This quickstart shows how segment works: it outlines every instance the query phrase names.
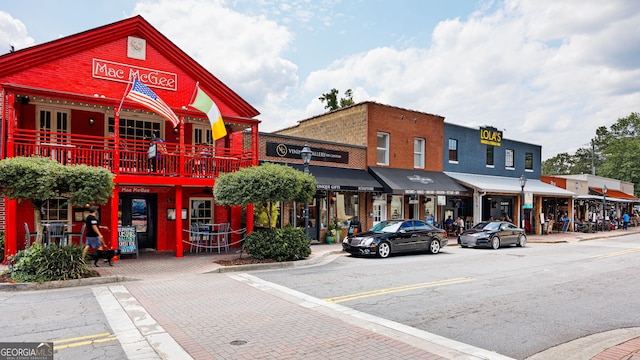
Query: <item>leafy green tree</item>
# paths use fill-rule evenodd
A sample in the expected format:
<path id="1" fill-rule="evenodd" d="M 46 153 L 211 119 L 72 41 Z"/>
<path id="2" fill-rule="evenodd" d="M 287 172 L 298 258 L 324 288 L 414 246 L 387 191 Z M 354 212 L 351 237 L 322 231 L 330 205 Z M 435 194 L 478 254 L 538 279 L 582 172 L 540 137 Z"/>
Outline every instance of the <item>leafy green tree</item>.
<path id="1" fill-rule="evenodd" d="M 573 157 L 567 153 L 561 153 L 553 157 L 548 159 L 542 163 L 542 173 L 549 175 L 564 175 L 571 174 L 571 170 L 573 165 Z"/>
<path id="2" fill-rule="evenodd" d="M 608 128 L 604 126 L 599 127 L 596 131 L 595 137 L 590 142 L 591 148 L 579 148 L 574 155 L 563 153 L 542 162 L 542 170 L 544 174 L 552 175 L 563 174 L 575 174 L 592 173 L 592 167 L 595 167 L 595 175 L 621 180 L 635 184 L 635 195 L 640 196 L 640 115 L 632 112 L 629 116 L 622 118 Z"/>
<path id="3" fill-rule="evenodd" d="M 326 102 L 325 109 L 328 109 L 330 111 L 336 110 L 340 108 L 346 107 L 354 104 L 353 95 L 353 90 L 349 89 L 345 91 L 345 97 L 338 99 L 338 95 L 339 91 L 333 87 L 330 92 L 322 94 L 319 99 L 322 103 Z"/>
<path id="4" fill-rule="evenodd" d="M 113 174 L 104 168 L 82 165 L 66 166 L 48 158 L 35 156 L 33 157 L 18 157 L 8 158 L 0 161 L 0 195 L 20 201 L 28 200 L 34 208 L 35 222 L 37 228 L 41 229 L 41 214 L 40 210 L 48 200 L 59 198 L 66 198 L 71 205 L 78 206 L 94 203 L 105 204 L 111 196 L 114 188 Z M 39 231 L 39 242 L 43 231 Z"/>
<path id="5" fill-rule="evenodd" d="M 245 206 L 249 204 L 259 204 L 267 210 L 268 222 L 270 229 L 272 225 L 273 204 L 280 202 L 307 202 L 311 201 L 316 191 L 316 180 L 312 175 L 304 173 L 288 166 L 269 163 L 242 169 L 236 172 L 220 175 L 216 180 L 214 191 L 216 202 L 222 205 L 238 205 Z"/>

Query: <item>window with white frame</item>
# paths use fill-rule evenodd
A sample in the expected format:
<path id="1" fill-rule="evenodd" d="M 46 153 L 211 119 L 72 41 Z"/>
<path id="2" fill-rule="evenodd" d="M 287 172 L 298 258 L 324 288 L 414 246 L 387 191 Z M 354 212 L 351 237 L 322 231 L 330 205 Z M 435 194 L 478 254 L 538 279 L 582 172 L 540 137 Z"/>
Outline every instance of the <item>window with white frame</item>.
<path id="1" fill-rule="evenodd" d="M 212 136 L 212 132 L 211 127 L 205 126 L 193 125 L 193 145 L 197 145 L 212 144 L 214 143 Z"/>
<path id="2" fill-rule="evenodd" d="M 377 165 L 389 165 L 389 133 L 377 132 Z"/>
<path id="3" fill-rule="evenodd" d="M 510 168 L 514 168 L 514 150 L 512 149 L 505 149 L 505 167 Z"/>
<path id="4" fill-rule="evenodd" d="M 425 150 L 425 140 L 421 138 L 415 138 L 414 141 L 414 168 L 424 168 Z"/>
<path id="5" fill-rule="evenodd" d="M 120 138 L 135 140 L 150 140 L 154 134 L 157 138 L 161 138 L 165 135 L 161 131 L 161 122 L 136 119 L 132 119 L 120 118 L 119 126 Z M 112 134 L 114 133 L 114 118 L 108 118 L 108 132 Z"/>
<path id="6" fill-rule="evenodd" d="M 38 113 L 38 121 L 39 131 L 47 132 L 69 133 L 69 113 L 67 110 L 63 110 L 52 108 L 40 107 Z M 46 142 L 54 142 L 59 143 L 62 139 L 56 139 L 54 134 L 43 134 L 39 137 Z"/>
<path id="7" fill-rule="evenodd" d="M 494 165 L 494 146 L 490 145 L 487 145 L 486 150 L 486 166 L 491 167 L 495 166 Z"/>
<path id="8" fill-rule="evenodd" d="M 451 162 L 457 162 L 458 160 L 458 141 L 459 140 L 450 138 L 448 142 L 448 160 Z"/>
<path id="9" fill-rule="evenodd" d="M 526 153 L 525 154 L 525 169 L 528 170 L 533 170 L 533 154 L 534 153 L 528 152 Z"/>
<path id="10" fill-rule="evenodd" d="M 57 198 L 55 199 L 51 199 L 46 201 L 41 209 L 41 217 L 43 223 L 54 222 L 69 222 L 69 207 L 68 200 L 63 198 Z"/>
<path id="11" fill-rule="evenodd" d="M 213 200 L 210 198 L 190 198 L 190 223 L 203 223 L 201 224 L 213 223 Z"/>

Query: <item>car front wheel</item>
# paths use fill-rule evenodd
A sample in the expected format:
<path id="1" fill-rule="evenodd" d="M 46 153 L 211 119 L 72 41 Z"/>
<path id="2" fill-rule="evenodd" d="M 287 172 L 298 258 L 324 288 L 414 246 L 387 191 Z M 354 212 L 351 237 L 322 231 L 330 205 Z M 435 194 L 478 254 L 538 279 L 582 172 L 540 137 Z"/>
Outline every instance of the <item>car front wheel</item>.
<path id="1" fill-rule="evenodd" d="M 517 246 L 521 247 L 525 247 L 527 242 L 526 235 L 522 234 L 518 236 L 518 239 Z"/>
<path id="2" fill-rule="evenodd" d="M 381 258 L 386 258 L 390 255 L 391 251 L 389 243 L 385 241 L 386 242 L 381 242 L 378 246 L 378 256 Z"/>
<path id="3" fill-rule="evenodd" d="M 494 236 L 491 240 L 491 248 L 495 250 L 499 249 L 500 245 L 500 240 L 498 236 Z"/>
<path id="4" fill-rule="evenodd" d="M 438 254 L 441 248 L 440 245 L 440 242 L 436 239 L 431 239 L 429 246 L 428 252 L 432 254 Z"/>

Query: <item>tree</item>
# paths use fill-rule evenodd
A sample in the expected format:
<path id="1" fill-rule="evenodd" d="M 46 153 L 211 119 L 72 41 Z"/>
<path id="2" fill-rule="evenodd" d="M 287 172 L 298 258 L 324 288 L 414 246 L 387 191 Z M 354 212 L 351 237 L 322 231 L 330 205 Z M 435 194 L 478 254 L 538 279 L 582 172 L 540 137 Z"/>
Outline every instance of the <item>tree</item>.
<path id="1" fill-rule="evenodd" d="M 573 157 L 567 153 L 561 153 L 553 157 L 548 159 L 542 163 L 542 173 L 549 175 L 562 175 L 571 174 L 571 169 L 573 165 Z"/>
<path id="2" fill-rule="evenodd" d="M 216 180 L 214 191 L 216 202 L 222 205 L 238 205 L 245 206 L 249 204 L 261 204 L 267 211 L 269 228 L 272 224 L 273 204 L 279 202 L 307 202 L 311 201 L 316 191 L 316 180 L 312 175 L 304 173 L 288 166 L 268 163 L 258 166 L 245 168 L 233 173 L 222 174 Z"/>
<path id="3" fill-rule="evenodd" d="M 114 186 L 113 179 L 114 175 L 104 168 L 81 165 L 66 166 L 48 158 L 35 156 L 33 157 L 18 157 L 8 158 L 0 161 L 0 195 L 20 201 L 28 200 L 34 208 L 35 224 L 37 229 L 41 229 L 41 207 L 49 200 L 59 198 L 66 198 L 72 206 L 82 206 L 93 203 L 104 204 L 111 197 Z M 41 241 L 42 230 L 39 230 L 38 241 Z"/>
<path id="4" fill-rule="evenodd" d="M 349 106 L 354 104 L 353 95 L 353 90 L 349 89 L 345 91 L 345 97 L 338 100 L 338 95 L 339 91 L 333 87 L 328 93 L 324 93 L 319 99 L 323 103 L 326 101 L 325 109 L 329 109 L 329 111 L 337 110 L 337 109 Z"/>

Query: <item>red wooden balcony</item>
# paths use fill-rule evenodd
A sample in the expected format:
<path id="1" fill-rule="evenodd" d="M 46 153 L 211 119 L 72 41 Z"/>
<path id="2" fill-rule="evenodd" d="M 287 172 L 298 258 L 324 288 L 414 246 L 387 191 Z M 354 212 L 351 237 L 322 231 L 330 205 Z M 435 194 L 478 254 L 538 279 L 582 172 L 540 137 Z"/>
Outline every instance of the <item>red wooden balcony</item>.
<path id="1" fill-rule="evenodd" d="M 48 157 L 65 165 L 86 164 L 84 165 L 103 167 L 120 176 L 125 176 L 129 175 L 147 177 L 170 177 L 174 180 L 162 182 L 175 182 L 176 178 L 185 179 L 212 179 L 223 173 L 233 172 L 252 165 L 252 152 L 248 150 L 240 150 L 202 145 L 196 145 L 186 144 L 181 147 L 178 143 L 164 142 L 166 151 L 157 150 L 157 156 L 154 160 L 148 158 L 149 141 L 124 139 L 119 139 L 119 151 L 116 155 L 115 146 L 116 142 L 114 138 L 18 129 L 14 135 L 14 156 L 29 156 L 36 155 Z"/>

